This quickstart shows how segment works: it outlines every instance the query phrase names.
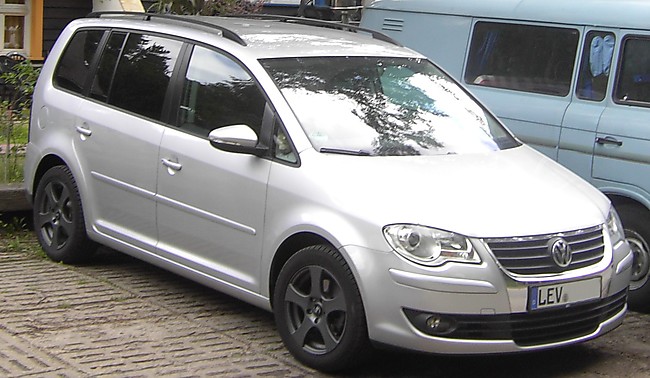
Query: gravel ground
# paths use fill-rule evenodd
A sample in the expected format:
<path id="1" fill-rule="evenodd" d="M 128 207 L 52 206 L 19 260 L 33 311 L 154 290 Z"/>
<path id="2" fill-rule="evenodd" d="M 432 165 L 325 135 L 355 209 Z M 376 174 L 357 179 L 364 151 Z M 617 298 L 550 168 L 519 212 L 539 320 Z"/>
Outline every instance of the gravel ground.
<path id="1" fill-rule="evenodd" d="M 310 377 L 322 375 L 297 363 L 284 348 L 276 331 L 271 314 L 162 270 L 108 249 L 102 249 L 97 260 L 92 265 L 70 266 L 54 263 L 44 258 L 30 232 L 0 234 L 0 376 L 16 377 L 177 376 L 207 376 L 250 377 L 255 376 Z M 341 376 L 408 377 L 429 376 L 452 377 L 650 377 L 650 315 L 630 312 L 622 326 L 601 338 L 571 347 L 536 353 L 477 357 L 458 356 L 448 357 L 393 351 L 379 351 L 370 364 Z"/>

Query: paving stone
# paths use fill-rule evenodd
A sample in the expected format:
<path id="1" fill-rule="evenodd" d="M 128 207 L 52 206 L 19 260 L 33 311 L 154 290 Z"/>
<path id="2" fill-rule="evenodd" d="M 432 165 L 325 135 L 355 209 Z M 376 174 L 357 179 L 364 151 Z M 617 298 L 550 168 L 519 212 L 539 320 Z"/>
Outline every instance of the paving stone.
<path id="1" fill-rule="evenodd" d="M 96 264 L 73 266 L 58 264 L 42 258 L 17 252 L 0 251 L 0 377 L 79 377 L 125 376 L 132 377 L 218 376 L 223 377 L 297 377 L 314 376 L 319 374 L 299 364 L 288 355 L 275 331 L 271 314 L 170 273 L 109 250 L 102 250 Z"/>

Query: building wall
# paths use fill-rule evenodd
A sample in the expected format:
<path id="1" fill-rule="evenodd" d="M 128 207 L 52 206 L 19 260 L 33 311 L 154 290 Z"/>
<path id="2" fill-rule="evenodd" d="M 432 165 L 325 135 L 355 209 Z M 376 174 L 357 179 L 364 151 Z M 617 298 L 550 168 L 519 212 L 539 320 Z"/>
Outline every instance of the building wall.
<path id="1" fill-rule="evenodd" d="M 44 2 L 43 9 L 43 57 L 47 57 L 47 55 L 51 49 L 56 39 L 65 26 L 72 20 L 83 17 L 92 11 L 92 0 L 48 0 Z"/>

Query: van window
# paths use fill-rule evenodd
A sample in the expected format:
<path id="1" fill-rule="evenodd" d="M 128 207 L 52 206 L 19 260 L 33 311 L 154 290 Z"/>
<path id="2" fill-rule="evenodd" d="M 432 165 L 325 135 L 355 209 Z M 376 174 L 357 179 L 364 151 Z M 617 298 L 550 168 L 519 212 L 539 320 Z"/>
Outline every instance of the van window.
<path id="1" fill-rule="evenodd" d="M 576 93 L 577 97 L 585 100 L 602 101 L 605 97 L 612 60 L 615 42 L 615 38 L 613 33 L 590 31 L 586 36 L 582 55 L 577 88 Z"/>
<path id="2" fill-rule="evenodd" d="M 464 80 L 471 84 L 560 96 L 565 96 L 569 93 L 578 44 L 579 34 L 577 29 L 488 22 L 477 22 L 474 27 Z"/>
<path id="3" fill-rule="evenodd" d="M 155 119 L 160 119 L 167 88 L 183 42 L 155 36 L 136 34 L 129 34 L 115 72 L 108 103 L 143 116 Z"/>
<path id="4" fill-rule="evenodd" d="M 178 125 L 182 128 L 202 136 L 207 136 L 212 129 L 228 125 L 243 124 L 250 126 L 259 135 L 266 102 L 265 96 L 245 69 L 232 59 L 218 52 L 201 47 L 195 46 L 185 78 L 180 108 L 178 115 Z"/>
<path id="5" fill-rule="evenodd" d="M 615 93 L 615 101 L 632 105 L 650 106 L 650 39 L 641 37 L 629 37 L 624 40 L 623 45 L 622 58 L 620 66 Z"/>
<path id="6" fill-rule="evenodd" d="M 54 84 L 62 88 L 78 93 L 82 93 L 90 70 L 92 61 L 101 39 L 104 33 L 102 30 L 83 30 L 76 33 L 62 55 L 54 74 Z"/>

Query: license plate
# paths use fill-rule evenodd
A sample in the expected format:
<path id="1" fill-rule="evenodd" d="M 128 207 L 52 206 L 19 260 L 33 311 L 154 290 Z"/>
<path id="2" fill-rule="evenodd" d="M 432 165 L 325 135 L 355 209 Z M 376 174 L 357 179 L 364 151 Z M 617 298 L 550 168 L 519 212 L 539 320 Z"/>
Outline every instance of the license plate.
<path id="1" fill-rule="evenodd" d="M 571 304 L 585 301 L 600 298 L 600 291 L 601 287 L 600 278 L 542 286 L 531 287 L 529 293 L 529 310 L 535 310 Z"/>

